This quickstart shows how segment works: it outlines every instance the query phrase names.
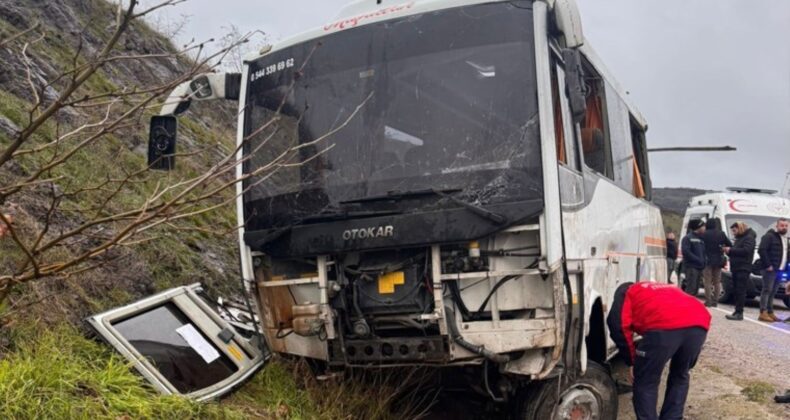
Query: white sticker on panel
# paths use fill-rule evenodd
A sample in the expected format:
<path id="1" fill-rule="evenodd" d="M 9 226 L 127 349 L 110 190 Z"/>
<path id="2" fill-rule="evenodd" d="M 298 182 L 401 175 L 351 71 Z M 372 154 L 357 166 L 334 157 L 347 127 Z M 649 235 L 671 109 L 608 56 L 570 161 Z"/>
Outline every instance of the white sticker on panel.
<path id="1" fill-rule="evenodd" d="M 220 357 L 220 355 L 214 346 L 213 346 L 196 330 L 192 324 L 187 324 L 176 329 L 176 331 L 204 360 L 207 364 L 212 362 Z"/>

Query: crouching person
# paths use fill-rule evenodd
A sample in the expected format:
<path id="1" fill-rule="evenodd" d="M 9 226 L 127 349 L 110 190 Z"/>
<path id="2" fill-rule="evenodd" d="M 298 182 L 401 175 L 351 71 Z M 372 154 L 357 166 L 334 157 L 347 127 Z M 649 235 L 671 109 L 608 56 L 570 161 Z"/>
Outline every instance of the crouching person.
<path id="1" fill-rule="evenodd" d="M 707 309 L 696 299 L 674 286 L 649 282 L 635 283 L 624 283 L 616 290 L 607 322 L 612 339 L 617 345 L 620 353 L 630 367 L 633 384 L 633 404 L 638 420 L 669 419 L 682 419 L 689 386 L 689 370 L 695 366 L 710 326 L 711 317 Z M 671 362 L 662 410 L 659 417 L 656 412 L 659 386 L 663 370 L 667 362 Z M 643 339 L 635 346 L 634 333 L 641 335 Z"/>

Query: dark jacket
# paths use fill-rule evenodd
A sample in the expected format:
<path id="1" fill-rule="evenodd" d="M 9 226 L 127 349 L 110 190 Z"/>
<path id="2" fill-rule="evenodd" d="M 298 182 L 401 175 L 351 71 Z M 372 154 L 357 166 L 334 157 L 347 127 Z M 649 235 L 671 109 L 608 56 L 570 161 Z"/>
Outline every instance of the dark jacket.
<path id="1" fill-rule="evenodd" d="M 678 246 L 676 240 L 672 239 L 667 239 L 666 241 L 667 257 L 669 259 L 676 259 L 678 255 Z"/>
<path id="2" fill-rule="evenodd" d="M 723 231 L 719 227 L 715 219 L 710 219 L 706 225 L 706 230 L 702 236 L 702 238 L 705 244 L 705 250 L 707 262 L 707 266 L 722 268 L 724 261 L 724 255 L 721 249 L 724 246 L 731 247 L 732 243 Z"/>
<path id="3" fill-rule="evenodd" d="M 683 264 L 689 267 L 701 270 L 706 266 L 705 244 L 701 236 L 691 231 L 682 239 L 681 246 L 681 250 L 683 258 Z"/>
<path id="4" fill-rule="evenodd" d="M 773 229 L 770 229 L 761 239 L 758 252 L 761 260 L 761 268 L 764 269 L 771 267 L 776 271 L 784 269 L 778 266 L 781 264 L 783 247 L 782 244 L 782 236 Z M 790 254 L 790 245 L 788 248 Z"/>
<path id="5" fill-rule="evenodd" d="M 736 237 L 735 241 L 729 252 L 730 264 L 730 270 L 732 273 L 743 271 L 751 272 L 756 244 L 756 232 L 750 228 L 742 236 Z"/>
<path id="6" fill-rule="evenodd" d="M 636 284 L 626 283 L 619 286 L 615 293 L 607 320 L 610 336 L 617 346 L 622 357 L 629 366 L 633 364 L 635 353 L 633 333 L 643 335 L 648 331 L 659 330 L 673 330 L 694 327 L 700 327 L 709 331 L 711 316 L 707 309 L 694 297 L 684 292 L 676 286 L 649 282 L 641 282 Z"/>

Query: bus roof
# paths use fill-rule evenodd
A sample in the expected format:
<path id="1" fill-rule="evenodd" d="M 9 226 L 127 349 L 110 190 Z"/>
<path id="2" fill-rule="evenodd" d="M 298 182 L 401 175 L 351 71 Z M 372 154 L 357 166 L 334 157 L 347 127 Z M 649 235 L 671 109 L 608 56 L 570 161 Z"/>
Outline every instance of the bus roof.
<path id="1" fill-rule="evenodd" d="M 313 28 L 283 40 L 277 42 L 260 53 L 245 57 L 249 61 L 253 61 L 269 53 L 330 34 L 360 26 L 397 18 L 444 9 L 470 5 L 506 1 L 502 0 L 413 0 L 388 1 L 380 5 L 374 0 L 356 0 L 349 3 L 339 11 L 338 15 L 321 27 Z"/>
<path id="2" fill-rule="evenodd" d="M 333 33 L 360 26 L 397 18 L 450 8 L 471 5 L 507 1 L 503 0 L 413 0 L 388 1 L 380 5 L 374 0 L 355 0 L 343 7 L 335 18 L 321 27 L 315 28 L 278 42 L 256 54 L 246 57 L 246 61 L 254 61 L 272 52 Z M 581 52 L 595 69 L 613 88 L 627 106 L 631 114 L 639 125 L 646 131 L 647 122 L 636 106 L 632 102 L 626 92 L 608 70 L 588 41 L 581 48 Z"/>

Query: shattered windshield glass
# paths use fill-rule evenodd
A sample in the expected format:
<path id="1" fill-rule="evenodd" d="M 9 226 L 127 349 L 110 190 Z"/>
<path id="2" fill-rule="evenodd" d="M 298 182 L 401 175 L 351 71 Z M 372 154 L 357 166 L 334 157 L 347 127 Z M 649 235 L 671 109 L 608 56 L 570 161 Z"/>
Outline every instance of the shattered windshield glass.
<path id="1" fill-rule="evenodd" d="M 542 197 L 536 83 L 531 9 L 500 3 L 449 9 L 355 28 L 281 50 L 251 63 L 245 123 L 245 154 L 251 155 L 243 170 L 256 174 L 245 182 L 245 215 L 250 230 L 283 226 L 306 217 L 340 208 L 342 203 L 394 192 L 405 192 L 428 189 L 457 190 L 455 198 L 477 205 L 511 202 Z M 422 197 L 427 204 L 436 198 Z"/>

